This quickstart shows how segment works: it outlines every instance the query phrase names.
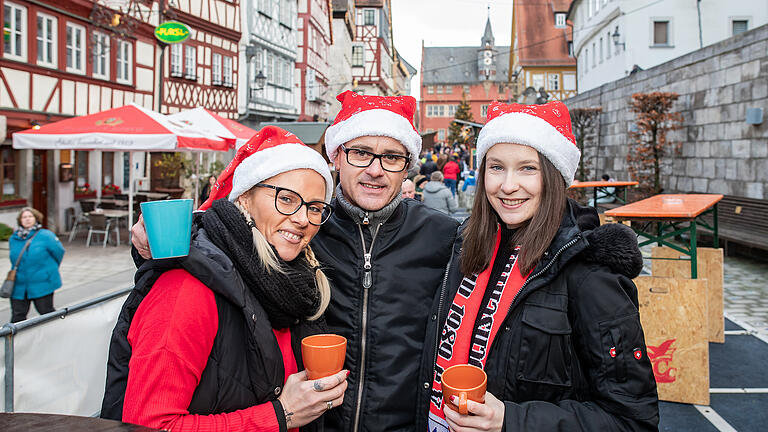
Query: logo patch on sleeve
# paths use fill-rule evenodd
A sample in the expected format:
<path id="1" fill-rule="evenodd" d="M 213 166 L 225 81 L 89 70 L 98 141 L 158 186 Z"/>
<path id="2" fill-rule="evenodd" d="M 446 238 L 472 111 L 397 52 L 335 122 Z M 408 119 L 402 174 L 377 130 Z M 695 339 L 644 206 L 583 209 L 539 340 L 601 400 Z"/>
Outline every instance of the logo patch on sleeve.
<path id="1" fill-rule="evenodd" d="M 611 347 L 609 350 L 609 355 L 613 358 L 615 358 L 617 353 L 615 347 Z"/>
<path id="2" fill-rule="evenodd" d="M 638 360 L 640 360 L 642 357 L 642 352 L 640 348 L 636 348 L 635 350 L 634 348 L 634 357 Z"/>

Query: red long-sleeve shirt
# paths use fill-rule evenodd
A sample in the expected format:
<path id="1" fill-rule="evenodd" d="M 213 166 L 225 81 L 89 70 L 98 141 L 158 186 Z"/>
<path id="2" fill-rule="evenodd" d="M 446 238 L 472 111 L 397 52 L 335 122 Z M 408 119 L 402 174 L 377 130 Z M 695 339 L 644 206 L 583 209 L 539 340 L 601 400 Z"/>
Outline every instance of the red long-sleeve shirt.
<path id="1" fill-rule="evenodd" d="M 187 410 L 209 357 L 218 328 L 218 316 L 215 297 L 212 291 L 188 272 L 179 269 L 164 273 L 156 282 L 152 289 L 139 306 L 129 329 L 128 340 L 132 348 L 123 412 L 123 421 L 173 431 L 227 431 L 280 431 L 273 405 L 269 402 L 233 412 L 208 415 L 192 415 Z M 274 330 L 283 357 L 286 378 L 298 370 L 291 347 L 289 330 Z"/>
<path id="2" fill-rule="evenodd" d="M 444 179 L 448 179 L 457 180 L 459 174 L 461 170 L 458 163 L 449 160 L 443 168 Z"/>

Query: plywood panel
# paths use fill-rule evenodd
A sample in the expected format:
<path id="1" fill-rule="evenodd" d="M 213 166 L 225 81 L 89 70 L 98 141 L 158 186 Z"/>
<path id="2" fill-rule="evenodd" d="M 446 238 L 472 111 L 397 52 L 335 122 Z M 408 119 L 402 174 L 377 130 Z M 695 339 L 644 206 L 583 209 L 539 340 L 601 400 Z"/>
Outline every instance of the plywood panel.
<path id="1" fill-rule="evenodd" d="M 707 300 L 701 294 L 705 289 L 707 281 L 699 279 L 641 276 L 634 280 L 637 286 L 641 322 L 643 326 L 648 354 L 652 364 L 658 388 L 659 399 L 665 401 L 709 405 L 709 364 L 707 314 Z"/>
<path id="2" fill-rule="evenodd" d="M 723 312 L 724 308 L 723 293 L 724 276 L 723 257 L 723 250 L 711 248 L 697 248 L 697 278 L 707 280 L 707 286 L 706 290 L 708 303 L 708 336 L 710 342 L 724 343 L 724 319 Z M 684 278 L 691 278 L 690 261 L 660 260 L 652 260 L 652 272 L 653 276 Z M 678 258 L 684 255 L 667 247 L 653 247 L 652 257 L 667 258 Z"/>

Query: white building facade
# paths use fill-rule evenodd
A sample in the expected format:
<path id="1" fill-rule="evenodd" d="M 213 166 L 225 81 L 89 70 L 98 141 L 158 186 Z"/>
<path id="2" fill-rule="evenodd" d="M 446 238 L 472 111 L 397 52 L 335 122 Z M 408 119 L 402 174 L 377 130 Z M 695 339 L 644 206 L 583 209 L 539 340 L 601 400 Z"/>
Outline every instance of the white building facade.
<path id="1" fill-rule="evenodd" d="M 240 54 L 241 61 L 247 66 L 241 74 L 238 89 L 240 103 L 238 109 L 242 123 L 257 130 L 261 122 L 270 121 L 289 121 L 296 120 L 300 114 L 299 105 L 299 93 L 296 87 L 298 80 L 296 71 L 298 30 L 297 25 L 297 17 L 298 5 L 297 0 L 243 0 L 242 5 L 242 21 L 243 31 Z M 262 88 L 258 85 L 256 78 L 260 73 L 266 78 Z"/>
<path id="2" fill-rule="evenodd" d="M 768 20 L 768 3 L 764 0 L 744 0 L 734 1 L 712 0 L 574 0 L 566 16 L 573 24 L 573 50 L 577 59 L 578 91 L 583 92 L 626 76 L 638 68 L 646 69 L 753 28 L 766 24 Z"/>

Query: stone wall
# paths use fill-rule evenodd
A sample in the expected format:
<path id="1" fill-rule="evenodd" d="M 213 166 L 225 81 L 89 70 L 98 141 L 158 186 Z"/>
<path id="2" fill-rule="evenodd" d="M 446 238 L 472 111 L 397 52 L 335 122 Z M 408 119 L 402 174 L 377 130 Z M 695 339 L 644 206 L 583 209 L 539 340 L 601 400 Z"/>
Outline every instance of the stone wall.
<path id="1" fill-rule="evenodd" d="M 718 193 L 760 199 L 768 199 L 768 24 L 647 70 L 639 71 L 629 76 L 578 95 L 565 101 L 569 108 L 602 106 L 598 140 L 593 139 L 591 146 L 585 153 L 590 163 L 594 162 L 595 147 L 599 145 L 597 168 L 592 170 L 594 179 L 607 172 L 620 181 L 628 178 L 626 156 L 630 142 L 629 133 L 634 127 L 635 114 L 629 110 L 632 93 L 647 93 L 655 91 L 675 92 L 681 95 L 674 108 L 684 116 L 683 128 L 670 134 L 670 139 L 682 143 L 681 154 L 666 157 L 663 166 L 664 189 L 668 192 Z M 763 124 L 751 126 L 745 122 L 747 108 L 763 108 Z"/>

